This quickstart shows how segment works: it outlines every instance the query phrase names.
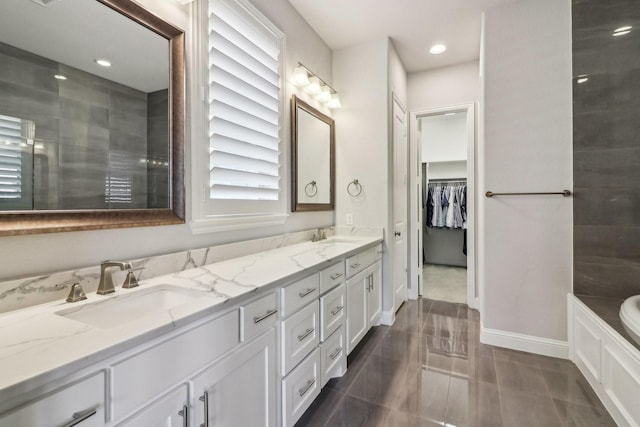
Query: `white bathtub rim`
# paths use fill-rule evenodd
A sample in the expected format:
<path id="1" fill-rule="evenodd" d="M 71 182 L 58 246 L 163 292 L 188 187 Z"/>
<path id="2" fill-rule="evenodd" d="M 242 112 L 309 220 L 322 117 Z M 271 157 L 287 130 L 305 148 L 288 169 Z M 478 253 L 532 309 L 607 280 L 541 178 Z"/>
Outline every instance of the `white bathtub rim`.
<path id="1" fill-rule="evenodd" d="M 626 299 L 621 306 L 620 311 L 620 318 L 624 328 L 634 341 L 640 345 L 640 295 L 636 295 Z"/>

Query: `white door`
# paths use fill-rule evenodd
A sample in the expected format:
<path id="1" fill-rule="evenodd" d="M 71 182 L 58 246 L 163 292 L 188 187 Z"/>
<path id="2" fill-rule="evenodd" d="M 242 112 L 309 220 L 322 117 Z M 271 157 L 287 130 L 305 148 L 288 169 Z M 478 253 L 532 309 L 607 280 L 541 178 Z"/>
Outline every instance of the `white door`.
<path id="1" fill-rule="evenodd" d="M 364 336 L 368 330 L 368 322 L 367 303 L 368 293 L 366 290 L 368 283 L 368 271 L 366 270 L 355 275 L 346 281 L 347 293 L 347 355 L 351 352 Z"/>
<path id="2" fill-rule="evenodd" d="M 393 147 L 394 151 L 393 192 L 393 220 L 394 228 L 393 245 L 394 245 L 392 275 L 394 294 L 394 312 L 407 298 L 407 254 L 408 250 L 407 243 L 407 206 L 408 202 L 407 185 L 407 142 L 406 113 L 394 97 L 393 108 Z"/>

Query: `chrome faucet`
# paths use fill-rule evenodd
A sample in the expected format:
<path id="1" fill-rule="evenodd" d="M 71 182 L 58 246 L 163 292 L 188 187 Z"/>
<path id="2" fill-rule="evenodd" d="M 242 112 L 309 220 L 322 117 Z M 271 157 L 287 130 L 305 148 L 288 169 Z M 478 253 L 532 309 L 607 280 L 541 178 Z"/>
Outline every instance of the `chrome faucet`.
<path id="1" fill-rule="evenodd" d="M 101 263 L 101 270 L 99 286 L 96 294 L 103 295 L 109 294 L 115 292 L 115 288 L 113 282 L 112 276 L 111 275 L 110 268 L 117 267 L 121 270 L 131 270 L 132 268 L 131 264 L 127 262 L 123 262 L 109 261 L 108 260 Z"/>

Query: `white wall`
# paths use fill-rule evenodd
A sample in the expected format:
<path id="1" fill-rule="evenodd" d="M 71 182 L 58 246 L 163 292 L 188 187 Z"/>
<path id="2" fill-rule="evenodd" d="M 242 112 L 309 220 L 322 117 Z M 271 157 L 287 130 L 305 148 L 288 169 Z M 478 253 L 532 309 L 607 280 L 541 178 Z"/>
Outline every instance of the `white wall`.
<path id="1" fill-rule="evenodd" d="M 421 111 L 443 107 L 478 102 L 480 93 L 479 66 L 478 60 L 470 62 L 421 72 L 408 73 L 408 104 L 410 112 Z"/>
<path id="2" fill-rule="evenodd" d="M 480 195 L 489 190 L 496 192 L 520 192 L 557 191 L 572 187 L 571 5 L 569 0 L 522 0 L 490 9 L 485 16 L 484 51 L 484 142 L 480 149 Z M 558 196 L 532 196 L 528 197 L 479 198 L 479 228 L 485 232 L 480 242 L 479 279 L 484 293 L 482 315 L 482 341 L 566 357 L 567 325 L 566 294 L 571 291 L 572 275 L 572 200 Z"/>
<path id="3" fill-rule="evenodd" d="M 466 112 L 464 113 L 456 113 L 450 116 L 442 114 L 440 115 L 421 118 L 422 162 L 446 162 L 467 159 L 468 137 Z"/>
<path id="4" fill-rule="evenodd" d="M 261 237 L 310 228 L 333 225 L 333 212 L 316 212 L 312 213 L 292 213 L 283 226 L 193 236 L 188 225 L 184 225 L 45 234 L 41 235 L 0 237 L 1 280 L 27 276 L 94 265 L 105 259 L 130 259 L 200 247 Z M 330 83 L 332 66 L 330 49 L 297 13 L 287 0 L 253 0 L 254 4 L 286 34 L 286 68 L 289 74 L 299 60 Z M 137 0 L 144 6 L 159 16 L 189 32 L 190 21 L 188 8 L 173 1 Z M 287 84 L 287 98 L 284 124 L 287 129 L 286 139 L 282 142 L 283 151 L 283 184 L 287 189 L 284 197 L 290 201 L 290 142 L 289 135 L 290 123 L 289 100 L 294 88 Z M 190 132 L 187 128 L 185 172 L 187 191 L 187 220 L 191 209 L 189 188 L 190 176 Z M 187 56 L 194 54 L 187 46 Z"/>

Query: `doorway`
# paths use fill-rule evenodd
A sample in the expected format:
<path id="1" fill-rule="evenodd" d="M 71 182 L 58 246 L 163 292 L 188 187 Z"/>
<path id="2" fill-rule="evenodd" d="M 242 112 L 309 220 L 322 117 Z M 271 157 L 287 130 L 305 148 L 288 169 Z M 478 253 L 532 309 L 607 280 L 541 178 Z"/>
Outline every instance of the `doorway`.
<path id="1" fill-rule="evenodd" d="M 419 296 L 459 303 L 466 303 L 473 308 L 479 308 L 479 294 L 476 283 L 475 270 L 475 113 L 474 103 L 411 113 L 412 130 L 410 139 L 411 173 L 411 188 L 415 190 L 410 197 L 411 208 L 410 233 L 413 238 L 410 253 L 410 282 L 408 290 L 408 297 L 415 300 Z"/>

